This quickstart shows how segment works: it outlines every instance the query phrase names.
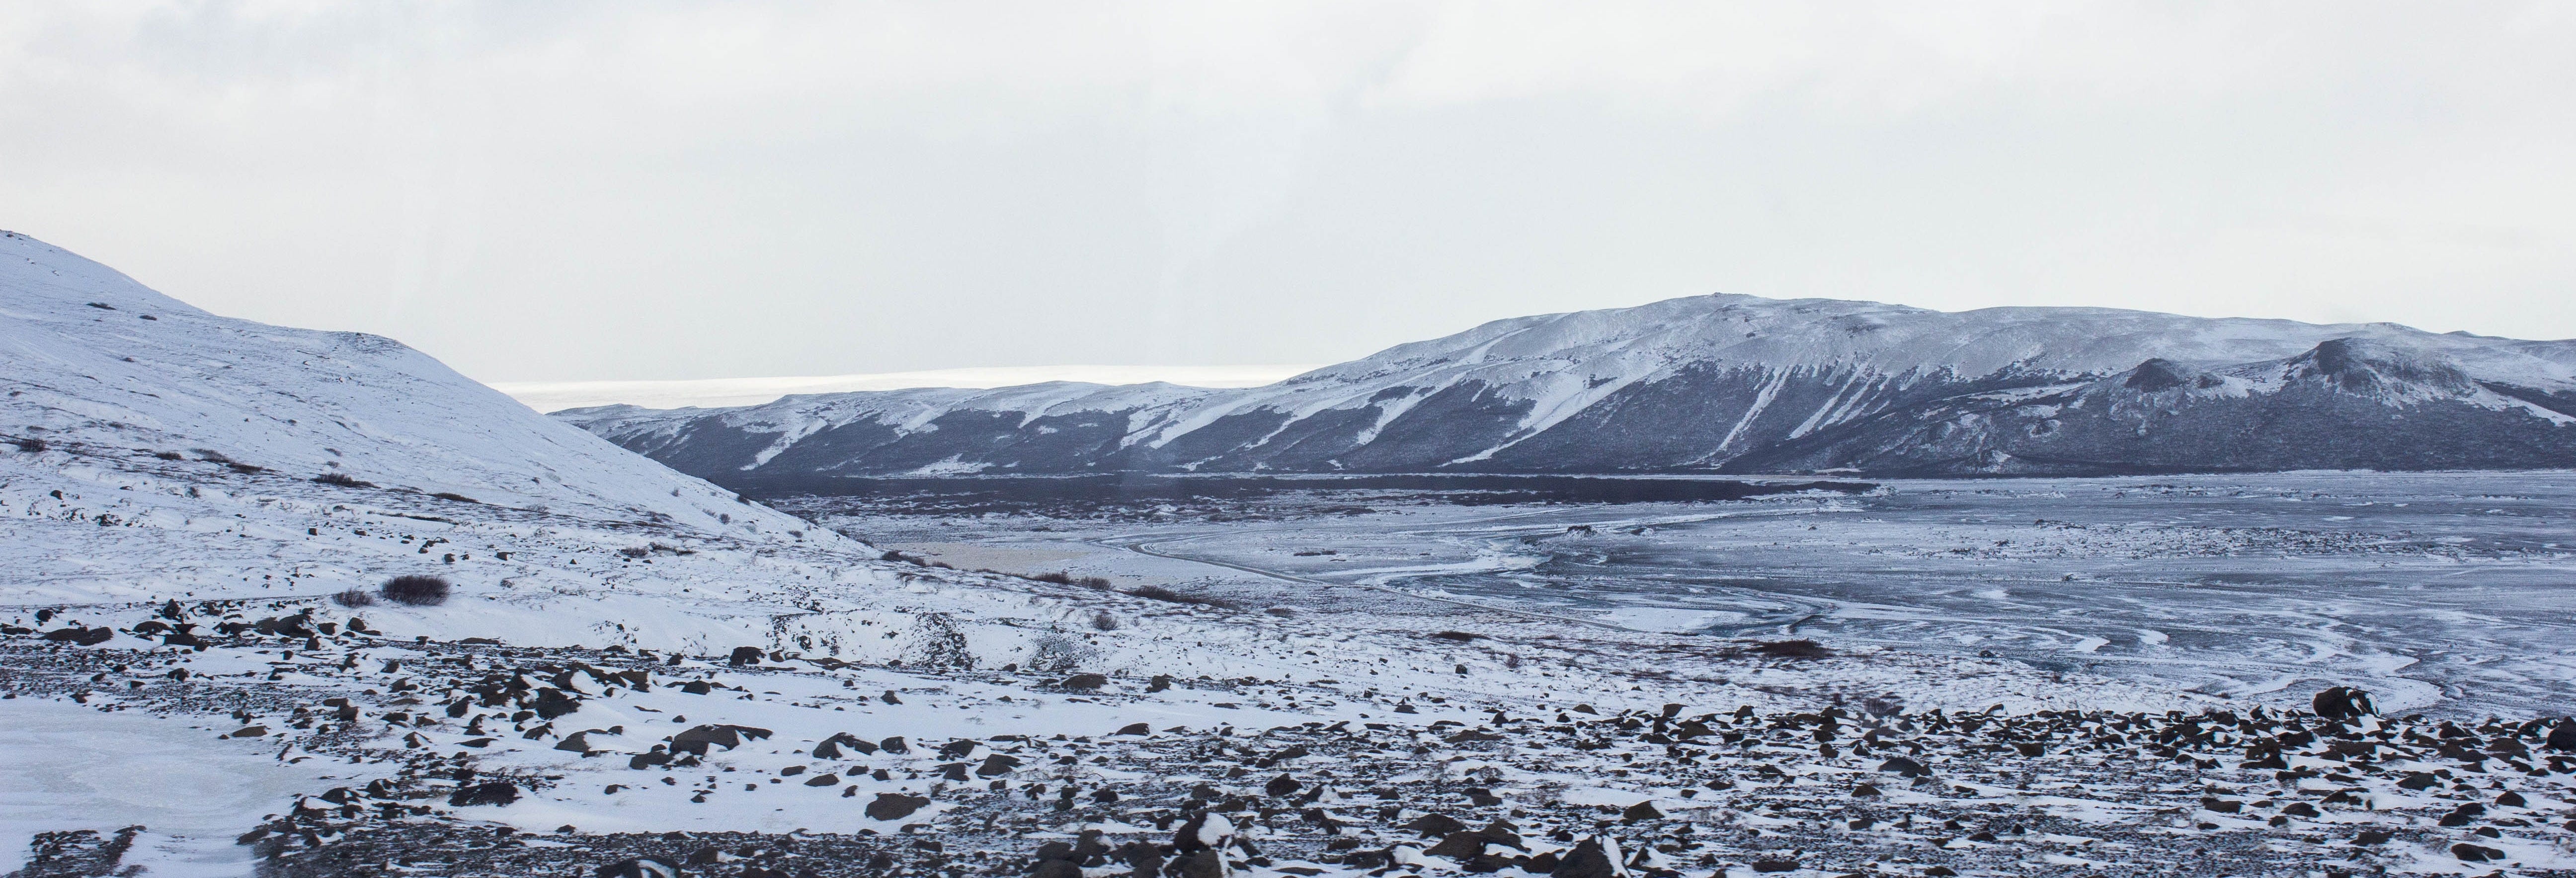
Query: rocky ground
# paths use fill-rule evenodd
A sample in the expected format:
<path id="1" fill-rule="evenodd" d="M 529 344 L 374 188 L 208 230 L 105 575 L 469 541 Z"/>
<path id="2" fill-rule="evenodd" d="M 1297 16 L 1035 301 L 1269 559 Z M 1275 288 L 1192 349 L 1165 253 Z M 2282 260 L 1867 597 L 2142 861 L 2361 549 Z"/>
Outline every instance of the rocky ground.
<path id="1" fill-rule="evenodd" d="M 2575 871 L 2576 728 L 2544 720 L 2453 722 L 2359 714 L 2343 697 L 2320 698 L 2317 711 L 1906 711 L 1892 700 L 1792 711 L 1677 702 L 1652 710 L 1347 688 L 1338 681 L 1133 677 L 846 663 L 746 650 L 723 657 L 392 639 L 363 634 L 366 623 L 314 607 L 175 602 L 123 627 L 11 626 L 0 698 L 69 700 L 97 712 L 140 712 L 194 725 L 202 736 L 347 769 L 266 815 L 245 815 L 239 842 L 263 875 L 913 875 L 1170 876 L 1473 873 L 1676 876 L 1735 874 L 2041 875 L 2466 873 L 2550 874 Z M 39 835 L 21 876 L 118 875 L 137 827 Z M 1007 705 L 1061 711 L 1055 733 L 968 734 L 939 713 Z M 1786 666 L 1824 660 L 1802 646 L 1747 649 L 1746 662 Z M 1289 703 L 1342 709 L 1347 719 L 1280 722 Z"/>

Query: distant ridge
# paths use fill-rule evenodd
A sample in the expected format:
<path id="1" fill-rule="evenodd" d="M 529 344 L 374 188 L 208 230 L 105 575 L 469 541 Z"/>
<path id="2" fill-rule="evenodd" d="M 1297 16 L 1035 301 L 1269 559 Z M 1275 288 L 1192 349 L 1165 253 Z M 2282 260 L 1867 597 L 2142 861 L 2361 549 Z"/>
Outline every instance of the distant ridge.
<path id="1" fill-rule="evenodd" d="M 794 396 L 756 407 L 673 412 L 617 405 L 558 413 L 558 417 L 681 470 L 721 482 L 749 476 L 1025 474 L 1103 472 L 1440 472 L 1849 473 L 1872 476 L 2055 475 L 2310 469 L 2490 469 L 2576 466 L 2576 343 L 2437 334 L 2387 323 L 2322 325 L 2283 320 L 2215 319 L 2098 308 L 2000 308 L 1956 313 L 1868 302 L 1711 295 L 1616 309 L 1506 319 L 1250 389 L 1056 382 L 985 390 L 946 389 Z"/>
<path id="2" fill-rule="evenodd" d="M 1266 385 L 1318 367 L 1314 365 L 1230 365 L 1210 366 L 1074 365 L 968 368 L 825 376 L 735 378 L 644 381 L 496 382 L 489 385 L 541 412 L 619 404 L 649 408 L 734 407 L 766 404 L 787 395 L 934 388 L 993 388 L 1062 380 L 1114 384 L 1162 381 L 1192 387 L 1233 388 Z"/>

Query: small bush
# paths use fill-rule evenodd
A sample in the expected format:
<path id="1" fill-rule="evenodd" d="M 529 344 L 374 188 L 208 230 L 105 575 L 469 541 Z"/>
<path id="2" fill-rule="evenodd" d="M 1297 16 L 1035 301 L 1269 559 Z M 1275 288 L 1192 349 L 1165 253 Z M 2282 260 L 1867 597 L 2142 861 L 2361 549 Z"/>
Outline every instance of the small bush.
<path id="1" fill-rule="evenodd" d="M 370 488 L 377 487 L 372 483 L 368 482 L 337 472 L 330 472 L 314 477 L 313 482 L 347 488 Z"/>
<path id="2" fill-rule="evenodd" d="M 1808 638 L 1782 641 L 1762 642 L 1751 647 L 1751 652 L 1765 657 L 1793 659 L 1819 659 L 1832 657 L 1832 650 Z"/>
<path id="3" fill-rule="evenodd" d="M 12 440 L 18 449 L 24 452 L 35 453 L 46 451 L 50 447 L 44 439 L 28 437 Z"/>
<path id="4" fill-rule="evenodd" d="M 1063 585 L 1077 586 L 1099 590 L 1108 590 L 1112 585 L 1111 581 L 1103 577 L 1093 576 L 1076 577 L 1068 572 L 1059 571 L 1038 574 L 1026 577 L 1031 580 Z"/>
<path id="5" fill-rule="evenodd" d="M 1096 630 L 1107 632 L 1118 630 L 1121 626 L 1117 618 L 1106 612 L 1096 612 L 1091 621 L 1091 626 Z"/>
<path id="6" fill-rule="evenodd" d="M 1070 574 L 1065 572 L 1051 572 L 1033 575 L 1026 578 L 1036 581 L 1067 585 L 1073 584 L 1074 580 Z"/>
<path id="7" fill-rule="evenodd" d="M 435 606 L 445 603 L 451 590 L 451 585 L 442 578 L 434 576 L 407 575 L 396 577 L 387 581 L 380 590 L 385 598 L 401 604 L 416 606 Z"/>
<path id="8" fill-rule="evenodd" d="M 1450 630 L 1438 632 L 1430 636 L 1434 638 L 1459 642 L 1466 642 L 1478 639 L 1480 635 L 1468 632 Z"/>
<path id="9" fill-rule="evenodd" d="M 235 472 L 243 474 L 257 474 L 266 471 L 266 468 L 256 465 L 238 462 L 230 462 L 225 465 Z"/>
<path id="10" fill-rule="evenodd" d="M 434 498 L 456 502 L 475 504 L 480 503 L 475 499 L 451 492 L 438 492 L 431 494 Z"/>
<path id="11" fill-rule="evenodd" d="M 1037 637 L 1030 645 L 1028 658 L 1023 666 L 1033 673 L 1058 673 L 1072 671 L 1094 655 L 1094 650 L 1062 634 L 1050 633 Z"/>
<path id="12" fill-rule="evenodd" d="M 175 461 L 184 459 L 184 455 L 174 451 L 165 451 L 154 452 L 153 457 L 158 459 L 168 461 Z"/>
<path id="13" fill-rule="evenodd" d="M 1125 592 L 1131 596 L 1181 604 L 1226 609 L 1239 609 L 1239 605 L 1229 601 L 1211 597 L 1179 593 L 1159 586 L 1145 585 Z"/>
<path id="14" fill-rule="evenodd" d="M 360 608 L 375 605 L 375 599 L 373 594 L 362 589 L 353 588 L 342 591 L 333 596 L 333 600 L 342 606 L 350 608 Z"/>

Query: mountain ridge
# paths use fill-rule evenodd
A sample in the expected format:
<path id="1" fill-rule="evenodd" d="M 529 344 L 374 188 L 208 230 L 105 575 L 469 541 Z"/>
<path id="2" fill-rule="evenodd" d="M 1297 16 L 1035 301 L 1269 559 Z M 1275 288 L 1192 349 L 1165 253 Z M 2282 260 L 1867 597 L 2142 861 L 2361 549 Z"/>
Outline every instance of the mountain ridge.
<path id="1" fill-rule="evenodd" d="M 561 411 L 556 416 L 680 469 L 718 481 L 748 477 L 1134 471 L 1197 472 L 1856 472 L 1875 475 L 2086 474 L 2139 471 L 2267 469 L 2336 462 L 2373 468 L 2540 467 L 2576 464 L 2576 364 L 2576 341 L 2530 341 L 2426 332 L 2388 323 L 2320 325 L 2281 320 L 2194 317 L 2100 308 L 1997 308 L 1955 313 L 1881 303 L 1716 294 L 1614 309 L 1504 319 L 1246 390 L 1052 384 L 980 391 L 924 390 L 790 397 L 759 407 L 666 411 L 617 406 Z M 2121 374 L 2144 384 L 2216 375 L 2238 404 L 2190 406 L 2197 416 L 2324 428 L 2320 406 L 2449 407 L 2510 417 L 2467 418 L 2511 438 L 2482 452 L 2450 455 L 2420 445 L 2444 439 L 2414 431 L 2361 451 L 2245 458 L 2221 447 L 2157 454 L 2057 447 L 2086 432 L 1969 443 L 1921 441 L 1950 451 L 1897 466 L 1885 448 L 1850 460 L 1786 450 L 1840 445 L 1810 436 L 1889 430 L 1888 413 L 1967 405 L 1988 394 L 2070 389 Z M 2254 374 L 2296 362 L 2307 372 L 2349 372 L 2352 379 L 2314 386 Z M 2122 417 L 2085 401 L 2110 399 L 2099 392 L 2072 402 L 2080 419 Z M 1995 456 L 2023 456 L 2084 462 L 2024 467 Z M 2177 435 L 2216 435 L 2217 426 L 2192 426 Z M 2150 429 L 2193 424 L 2159 417 Z"/>

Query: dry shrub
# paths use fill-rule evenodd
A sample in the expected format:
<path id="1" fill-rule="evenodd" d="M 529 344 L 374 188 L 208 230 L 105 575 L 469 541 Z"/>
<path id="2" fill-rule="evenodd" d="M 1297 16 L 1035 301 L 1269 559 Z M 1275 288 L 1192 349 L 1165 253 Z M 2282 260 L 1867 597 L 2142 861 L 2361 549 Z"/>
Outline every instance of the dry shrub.
<path id="1" fill-rule="evenodd" d="M 1763 657 L 1806 660 L 1829 658 L 1834 654 L 1830 649 L 1810 639 L 1796 639 L 1780 641 L 1760 642 L 1751 645 L 1746 652 Z"/>
<path id="2" fill-rule="evenodd" d="M 1160 586 L 1146 585 L 1125 592 L 1131 596 L 1181 604 L 1226 609 L 1239 609 L 1239 605 L 1222 599 L 1204 596 L 1180 593 Z"/>
<path id="3" fill-rule="evenodd" d="M 411 606 L 435 606 L 445 603 L 453 587 L 445 579 L 436 576 L 407 575 L 395 577 L 387 581 L 380 590 L 385 599 Z"/>

